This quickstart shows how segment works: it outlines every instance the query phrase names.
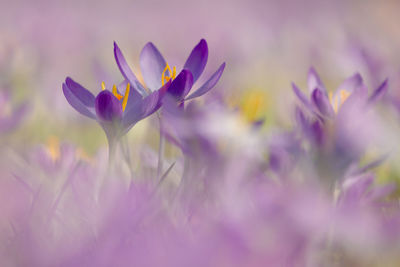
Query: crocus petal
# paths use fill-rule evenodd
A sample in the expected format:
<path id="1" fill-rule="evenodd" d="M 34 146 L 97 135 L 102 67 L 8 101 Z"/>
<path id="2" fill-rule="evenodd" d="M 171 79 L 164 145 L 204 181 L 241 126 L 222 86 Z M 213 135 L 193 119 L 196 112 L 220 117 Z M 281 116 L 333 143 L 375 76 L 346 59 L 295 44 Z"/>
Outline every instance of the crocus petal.
<path id="1" fill-rule="evenodd" d="M 343 184 L 343 192 L 339 198 L 339 201 L 343 203 L 343 202 L 350 203 L 354 203 L 358 202 L 372 184 L 375 178 L 371 175 L 364 175 L 358 177 L 346 180 Z"/>
<path id="2" fill-rule="evenodd" d="M 351 172 L 350 175 L 360 175 L 370 170 L 380 166 L 381 165 L 388 159 L 389 155 L 390 154 L 386 154 L 382 156 L 381 156 L 369 163 L 360 168 L 358 168 Z"/>
<path id="3" fill-rule="evenodd" d="M 204 95 L 206 93 L 209 91 L 216 85 L 220 78 L 224 70 L 226 64 L 224 63 L 223 63 L 214 74 L 210 77 L 208 81 L 207 81 L 198 89 L 185 99 L 187 100 Z"/>
<path id="4" fill-rule="evenodd" d="M 129 91 L 128 99 L 126 107 L 125 112 L 129 110 L 130 108 L 131 107 L 135 105 L 135 102 L 140 101 L 144 97 L 138 92 L 140 91 L 136 89 L 139 84 L 141 86 L 139 82 L 137 81 L 134 85 L 130 84 L 130 87 L 135 89 Z M 124 95 L 125 95 L 128 81 L 127 82 L 126 80 L 122 82 L 117 86 L 119 94 Z M 120 102 L 122 103 L 123 100 L 121 98 Z M 144 87 L 143 90 L 145 90 Z"/>
<path id="5" fill-rule="evenodd" d="M 295 110 L 295 117 L 297 124 L 302 131 L 307 135 L 309 131 L 310 126 L 309 123 L 306 118 L 302 110 L 298 107 L 296 107 Z"/>
<path id="6" fill-rule="evenodd" d="M 89 109 L 82 101 L 82 100 L 75 96 L 75 95 L 65 83 L 63 83 L 62 87 L 64 95 L 70 105 L 77 111 L 83 115 L 93 119 L 96 119 L 96 115 L 91 111 Z"/>
<path id="7" fill-rule="evenodd" d="M 65 82 L 67 86 L 70 90 L 85 106 L 90 107 L 94 107 L 95 97 L 90 91 L 86 89 L 81 85 L 73 80 L 69 77 L 67 77 Z"/>
<path id="8" fill-rule="evenodd" d="M 369 98 L 368 101 L 370 103 L 374 103 L 380 99 L 387 92 L 388 88 L 388 79 L 386 79 L 372 94 Z"/>
<path id="9" fill-rule="evenodd" d="M 116 119 L 118 119 L 122 117 L 122 111 L 123 113 L 122 107 L 119 101 L 110 91 L 106 90 L 104 90 L 97 95 L 95 102 L 95 106 L 96 114 L 99 119 L 103 121 L 112 121 Z"/>
<path id="10" fill-rule="evenodd" d="M 193 78 L 192 74 L 189 70 L 183 69 L 180 73 L 173 81 L 169 87 L 168 89 L 168 93 L 173 96 L 174 96 L 176 100 L 180 101 L 184 99 L 185 97 L 189 92 L 192 87 L 193 83 Z"/>
<path id="11" fill-rule="evenodd" d="M 117 44 L 114 41 L 114 54 L 116 62 L 121 73 L 126 80 L 132 84 L 134 84 L 138 81 L 136 77 L 131 68 L 130 68 L 123 55 Z M 143 91 L 138 92 L 142 94 L 142 95 L 146 95 L 146 93 L 147 92 Z M 141 88 L 135 87 L 135 89 L 139 89 Z"/>
<path id="12" fill-rule="evenodd" d="M 319 76 L 313 67 L 312 66 L 309 70 L 307 81 L 310 94 L 314 91 L 315 88 L 319 88 L 325 95 L 326 93 L 326 89 L 321 80 Z"/>
<path id="13" fill-rule="evenodd" d="M 165 84 L 162 88 L 152 93 L 148 96 L 143 99 L 142 106 L 143 104 L 142 113 L 142 119 L 152 114 L 160 108 L 162 104 L 162 100 L 167 90 L 167 88 L 171 85 L 171 81 L 170 83 Z"/>
<path id="14" fill-rule="evenodd" d="M 357 111 L 359 112 L 365 105 L 367 101 L 368 93 L 366 88 L 363 84 L 361 86 L 355 89 L 353 93 L 346 99 L 340 107 L 338 111 L 337 116 L 338 120 L 341 120 L 342 117 L 346 118 L 348 115 Z"/>
<path id="15" fill-rule="evenodd" d="M 193 76 L 193 83 L 194 81 L 195 83 L 202 73 L 206 65 L 208 58 L 208 48 L 207 43 L 203 38 L 194 48 L 185 63 L 184 68 L 190 70 Z"/>
<path id="16" fill-rule="evenodd" d="M 320 113 L 325 116 L 332 117 L 333 117 L 334 113 L 334 111 L 330 103 L 328 98 L 321 90 L 317 88 L 312 93 L 312 98 L 311 96 L 312 102 Z"/>
<path id="17" fill-rule="evenodd" d="M 161 77 L 164 70 L 166 66 L 166 62 L 162 55 L 153 43 L 149 42 L 144 47 L 141 52 L 140 57 L 140 66 L 141 70 L 146 86 L 152 91 L 153 91 L 161 87 Z"/>
<path id="18" fill-rule="evenodd" d="M 152 114 L 160 108 L 162 103 L 162 99 L 164 96 L 169 86 L 171 86 L 171 80 L 163 86 L 163 87 L 156 91 L 155 91 L 146 97 L 141 99 L 140 101 L 136 101 L 132 107 L 124 113 L 122 121 L 122 125 L 125 133 L 132 127 L 139 121 Z"/>
<path id="19" fill-rule="evenodd" d="M 311 126 L 310 137 L 316 144 L 321 145 L 324 143 L 325 136 L 323 128 L 320 122 L 319 121 L 315 121 Z"/>
<path id="20" fill-rule="evenodd" d="M 312 107 L 310 101 L 308 99 L 294 83 L 292 83 L 292 87 L 293 91 L 302 104 L 311 111 L 312 111 Z"/>
<path id="21" fill-rule="evenodd" d="M 356 90 L 363 85 L 363 80 L 360 74 L 358 73 L 357 73 L 352 76 L 348 78 L 338 87 L 336 91 L 339 92 L 343 90 L 347 91 L 351 93 Z"/>
<path id="22" fill-rule="evenodd" d="M 388 196 L 397 190 L 397 186 L 394 182 L 387 184 L 380 186 L 374 187 L 371 191 L 366 194 L 366 199 L 369 201 L 374 202 L 372 201 L 377 201 Z"/>

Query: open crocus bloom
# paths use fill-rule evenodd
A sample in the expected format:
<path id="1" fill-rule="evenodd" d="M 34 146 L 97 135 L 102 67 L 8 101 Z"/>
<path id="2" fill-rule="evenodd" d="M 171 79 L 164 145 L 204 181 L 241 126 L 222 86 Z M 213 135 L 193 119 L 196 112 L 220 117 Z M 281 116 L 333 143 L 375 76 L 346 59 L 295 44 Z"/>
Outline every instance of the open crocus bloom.
<path id="1" fill-rule="evenodd" d="M 292 87 L 295 94 L 300 101 L 307 110 L 321 118 L 334 118 L 340 112 L 341 106 L 351 98 L 356 100 L 357 99 L 364 98 L 366 103 L 374 102 L 387 92 L 387 80 L 384 81 L 378 88 L 374 90 L 370 97 L 367 97 L 367 89 L 363 83 L 361 75 L 357 73 L 347 79 L 333 92 L 328 93 L 328 92 L 314 68 L 310 68 L 307 81 L 308 83 L 308 89 L 310 94 L 310 98 L 306 97 L 296 85 L 292 82 Z"/>
<path id="2" fill-rule="evenodd" d="M 91 92 L 75 81 L 67 77 L 62 86 L 64 95 L 71 106 L 80 113 L 85 116 L 97 120 L 105 131 L 109 141 L 113 139 L 118 138 L 127 132 L 139 121 L 150 115 L 159 109 L 161 105 L 161 100 L 171 83 L 167 83 L 161 88 L 144 97 L 134 90 L 130 90 L 130 83 L 123 82 L 121 87 L 127 86 L 123 96 L 115 85 L 111 91 L 107 89 L 104 83 L 102 83 L 102 91 L 95 97 Z"/>
<path id="3" fill-rule="evenodd" d="M 216 84 L 220 78 L 225 67 L 225 63 L 222 64 L 207 81 L 191 94 L 188 96 L 194 84 L 201 75 L 206 65 L 208 58 L 208 48 L 206 40 L 202 39 L 194 48 L 185 63 L 181 72 L 176 76 L 176 67 L 171 68 L 154 44 L 150 42 L 145 45 L 140 54 L 140 65 L 145 84 L 145 86 L 140 83 L 126 61 L 121 51 L 116 43 L 114 43 L 114 53 L 117 64 L 123 76 L 138 92 L 144 96 L 162 86 L 167 82 L 172 82 L 168 89 L 168 93 L 174 97 L 179 102 L 201 96 L 211 90 Z"/>

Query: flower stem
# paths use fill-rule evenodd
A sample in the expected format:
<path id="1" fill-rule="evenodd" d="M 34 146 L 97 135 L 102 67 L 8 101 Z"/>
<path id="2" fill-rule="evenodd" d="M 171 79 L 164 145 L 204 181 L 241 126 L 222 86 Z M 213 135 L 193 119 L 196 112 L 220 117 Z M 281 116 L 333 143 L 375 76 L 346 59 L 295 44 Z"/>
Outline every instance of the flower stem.
<path id="1" fill-rule="evenodd" d="M 116 139 L 108 138 L 108 149 L 109 147 L 108 153 L 108 157 L 109 169 L 111 169 L 113 165 L 115 158 L 117 143 Z"/>
<path id="2" fill-rule="evenodd" d="M 185 189 L 187 185 L 187 181 L 190 168 L 190 160 L 185 154 L 184 156 L 184 163 L 182 175 L 180 182 L 178 186 L 179 189 L 177 190 L 181 191 Z"/>
<path id="3" fill-rule="evenodd" d="M 163 167 L 163 159 L 165 147 L 165 139 L 162 133 L 162 120 L 160 115 L 157 111 L 157 115 L 159 122 L 159 142 L 158 159 L 157 174 L 157 178 L 158 180 L 161 176 L 162 171 Z"/>
<path id="4" fill-rule="evenodd" d="M 134 174 L 132 167 L 131 155 L 128 141 L 127 136 L 123 136 L 121 142 L 121 147 L 124 157 L 129 169 L 131 176 L 131 178 L 133 178 Z"/>

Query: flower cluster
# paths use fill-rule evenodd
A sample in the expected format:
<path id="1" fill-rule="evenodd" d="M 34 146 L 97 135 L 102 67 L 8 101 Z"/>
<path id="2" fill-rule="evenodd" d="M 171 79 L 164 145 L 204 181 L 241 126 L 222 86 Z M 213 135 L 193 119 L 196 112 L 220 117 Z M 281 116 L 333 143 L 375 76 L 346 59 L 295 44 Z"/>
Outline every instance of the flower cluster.
<path id="1" fill-rule="evenodd" d="M 188 95 L 194 84 L 204 71 L 208 58 L 208 48 L 207 43 L 203 38 L 193 49 L 179 74 L 176 76 L 176 66 L 172 71 L 170 67 L 154 44 L 150 42 L 144 46 L 141 52 L 140 59 L 140 64 L 145 85 L 140 83 L 131 69 L 117 44 L 114 41 L 114 56 L 119 69 L 124 79 L 118 86 L 114 85 L 112 90 L 108 90 L 103 81 L 102 86 L 102 90 L 96 97 L 88 90 L 68 77 L 62 87 L 64 94 L 70 105 L 83 115 L 93 119 L 97 120 L 104 130 L 111 145 L 118 139 L 125 134 L 139 121 L 149 116 L 155 112 L 161 107 L 163 98 L 166 93 L 171 96 L 177 101 L 179 105 L 183 105 L 184 101 L 198 97 L 206 93 L 214 87 L 222 75 L 225 66 L 224 62 L 219 68 L 208 80 L 189 96 Z M 123 96 L 120 92 L 125 90 Z"/>

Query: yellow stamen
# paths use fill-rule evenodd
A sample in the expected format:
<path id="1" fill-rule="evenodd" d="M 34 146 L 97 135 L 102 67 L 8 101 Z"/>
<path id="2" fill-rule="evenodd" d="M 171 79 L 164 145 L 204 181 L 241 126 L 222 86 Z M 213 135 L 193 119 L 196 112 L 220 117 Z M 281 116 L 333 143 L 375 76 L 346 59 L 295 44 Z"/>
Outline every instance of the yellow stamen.
<path id="1" fill-rule="evenodd" d="M 340 91 L 341 103 L 343 104 L 347 99 L 350 95 L 351 94 L 347 91 L 343 90 Z"/>
<path id="2" fill-rule="evenodd" d="M 172 79 L 175 79 L 176 75 L 176 68 L 174 65 L 173 70 Z"/>
<path id="3" fill-rule="evenodd" d="M 127 103 L 130 90 L 130 83 L 127 83 L 125 94 L 124 96 L 118 93 L 117 87 L 114 83 L 112 90 L 112 94 L 119 100 L 123 99 L 121 105 L 124 112 L 127 104 Z M 101 84 L 102 90 L 106 90 L 105 84 L 103 81 Z"/>
<path id="4" fill-rule="evenodd" d="M 336 113 L 337 113 L 342 104 L 346 101 L 351 94 L 348 91 L 344 90 L 340 90 L 338 94 L 340 94 L 334 98 L 332 92 L 329 92 L 329 99 L 332 105 L 335 112 Z"/>
<path id="5" fill-rule="evenodd" d="M 171 71 L 171 69 L 168 63 L 166 63 L 166 66 L 162 73 L 161 82 L 163 87 L 165 83 L 172 79 L 172 80 L 175 79 L 176 75 L 176 69 L 175 65 Z M 166 76 L 165 74 L 167 70 L 170 76 Z"/>
<path id="6" fill-rule="evenodd" d="M 58 138 L 54 136 L 50 136 L 48 139 L 47 146 L 47 150 L 49 154 L 49 155 L 53 162 L 57 161 L 60 157 L 60 146 Z"/>
<path id="7" fill-rule="evenodd" d="M 114 83 L 113 87 L 112 92 L 117 99 L 120 100 L 121 100 L 123 96 L 119 94 L 117 90 L 117 87 Z"/>
<path id="8" fill-rule="evenodd" d="M 127 83 L 125 94 L 123 98 L 122 104 L 122 108 L 124 112 L 127 104 L 127 103 L 130 90 L 130 83 Z"/>

